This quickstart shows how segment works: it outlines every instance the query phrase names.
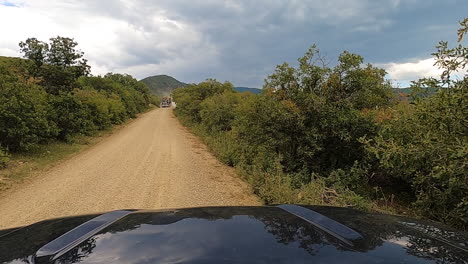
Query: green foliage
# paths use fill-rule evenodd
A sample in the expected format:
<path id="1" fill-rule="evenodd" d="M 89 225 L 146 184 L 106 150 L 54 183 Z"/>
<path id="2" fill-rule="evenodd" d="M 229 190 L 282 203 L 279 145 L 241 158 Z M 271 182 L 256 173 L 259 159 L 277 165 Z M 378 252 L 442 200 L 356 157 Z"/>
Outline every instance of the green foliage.
<path id="1" fill-rule="evenodd" d="M 47 119 L 47 111 L 48 107 L 47 94 L 40 86 L 19 80 L 14 81 L 4 76 L 0 75 L 0 144 L 11 151 L 25 150 L 29 149 L 36 144 L 53 137 L 57 134 L 57 127 Z"/>
<path id="2" fill-rule="evenodd" d="M 73 39 L 59 37 L 50 39 L 50 45 L 33 38 L 20 43 L 20 48 L 29 60 L 0 57 L 0 145 L 9 151 L 14 152 L 29 150 L 38 144 L 47 142 L 55 139 L 69 141 L 76 135 L 90 135 L 99 130 L 107 129 L 115 124 L 119 124 L 146 110 L 150 104 L 158 102 L 157 98 L 150 94 L 149 90 L 145 84 L 139 82 L 130 75 L 114 74 L 110 73 L 103 77 L 88 77 L 89 68 L 83 58 L 83 53 L 76 49 L 77 44 Z M 6 160 L 1 149 L 1 161 Z"/>
<path id="3" fill-rule="evenodd" d="M 76 49 L 78 43 L 73 40 L 74 39 L 63 37 L 58 36 L 50 39 L 49 47 L 47 50 L 47 58 L 46 62 L 49 64 L 59 66 L 64 68 L 74 66 L 82 67 L 80 75 L 87 75 L 87 71 L 90 69 L 86 65 L 86 60 L 82 58 L 84 53 Z"/>
<path id="4" fill-rule="evenodd" d="M 295 105 L 287 102 L 281 102 L 276 100 L 270 96 L 252 96 L 243 102 L 238 109 L 238 115 L 235 121 L 235 125 L 234 130 L 237 136 L 238 140 L 242 142 L 240 146 L 246 164 L 252 164 L 256 157 L 262 157 L 262 162 L 258 160 L 256 165 L 261 167 L 264 170 L 270 169 L 273 164 L 275 159 L 279 156 L 283 156 L 283 162 L 299 162 L 292 157 L 297 155 L 298 148 L 298 144 L 302 139 L 301 130 L 302 126 L 301 121 L 301 117 Z M 283 164 L 287 169 L 291 169 L 296 164 Z"/>
<path id="5" fill-rule="evenodd" d="M 34 62 L 29 69 L 30 76 L 37 77 L 41 80 L 41 84 L 45 87 L 48 93 L 57 94 L 61 92 L 70 92 L 73 88 L 75 81 L 81 76 L 87 76 L 90 72 L 90 66 L 87 65 L 87 60 L 83 58 L 83 52 L 76 49 L 77 43 L 72 39 L 58 36 L 50 39 L 50 44 L 40 41 L 35 38 L 29 38 L 25 41 L 19 43 L 20 51 L 24 53 L 24 57 Z"/>
<path id="6" fill-rule="evenodd" d="M 21 52 L 25 54 L 23 55 L 34 63 L 36 69 L 40 68 L 45 62 L 47 57 L 47 54 L 49 50 L 49 46 L 47 43 L 40 41 L 35 38 L 29 38 L 25 41 L 19 43 L 20 49 Z"/>
<path id="7" fill-rule="evenodd" d="M 76 91 L 75 90 L 75 95 L 81 103 L 87 110 L 89 114 L 88 116 L 96 128 L 96 130 L 101 130 L 109 128 L 111 125 L 111 119 L 112 117 L 110 111 L 110 102 L 107 97 L 98 91 L 91 89 L 81 89 Z"/>
<path id="8" fill-rule="evenodd" d="M 222 131 L 228 131 L 232 129 L 232 123 L 235 117 L 235 114 L 233 110 L 239 104 L 243 97 L 238 93 L 234 92 L 230 90 L 227 90 L 221 94 L 217 94 L 209 97 L 200 104 L 201 108 L 200 112 L 201 124 L 205 127 L 211 132 L 214 133 Z"/>
<path id="9" fill-rule="evenodd" d="M 201 121 L 200 113 L 201 107 L 201 102 L 207 98 L 214 95 L 222 93 L 227 90 L 233 92 L 233 86 L 231 83 L 227 82 L 223 84 L 211 79 L 196 85 L 192 84 L 182 89 L 176 89 L 173 93 L 174 100 L 176 101 L 178 106 L 175 112 L 185 119 L 183 120 L 192 123 L 197 123 Z"/>
<path id="10" fill-rule="evenodd" d="M 362 57 L 345 52 L 340 58 L 340 64 L 332 69 L 312 64 L 313 57 L 319 53 L 313 46 L 300 61 L 300 65 L 297 69 L 285 64 L 278 66 L 276 72 L 267 79 L 263 93 L 259 95 L 233 93 L 230 85 L 222 84 L 212 80 L 199 84 L 175 90 L 173 94 L 177 105 L 176 114 L 186 124 L 192 127 L 197 134 L 201 135 L 213 151 L 222 161 L 239 169 L 253 186 L 255 192 L 267 203 L 307 203 L 320 200 L 320 204 L 326 204 L 366 208 L 370 206 L 368 199 L 356 192 L 364 193 L 369 189 L 366 169 L 358 165 L 366 156 L 366 150 L 361 140 L 363 136 L 371 136 L 377 134 L 377 126 L 371 118 L 361 113 L 361 109 L 385 107 L 393 103 L 393 93 L 388 84 L 384 79 L 385 72 L 370 65 L 361 68 Z M 329 193 L 334 193 L 335 197 L 327 197 Z M 335 95 L 330 95 L 331 89 Z M 348 178 L 348 174 L 354 177 Z"/>
<path id="11" fill-rule="evenodd" d="M 0 56 L 0 74 L 4 78 L 14 79 L 18 79 L 19 78 L 23 80 L 28 80 L 26 79 L 30 78 L 29 69 L 32 67 L 33 63 L 32 61 L 25 59 L 10 57 L 6 57 Z"/>
<path id="12" fill-rule="evenodd" d="M 8 163 L 10 159 L 10 155 L 1 147 L 0 148 L 0 168 L 5 168 Z"/>
<path id="13" fill-rule="evenodd" d="M 383 177 L 398 180 L 399 184 L 403 183 L 410 187 L 416 198 L 415 205 L 424 215 L 453 224 L 466 225 L 468 220 L 466 216 L 466 196 L 468 192 L 468 168 L 465 160 L 468 155 L 468 136 L 466 125 L 468 115 L 467 86 L 454 88 L 449 91 L 442 89 L 433 96 L 417 102 L 412 113 L 390 121 L 386 122 L 378 137 L 368 143 L 368 149 L 379 163 L 378 171 Z M 458 217 L 465 213 L 463 218 Z"/>
<path id="14" fill-rule="evenodd" d="M 333 68 L 327 67 L 328 63 L 314 44 L 299 61 L 299 68 L 294 68 L 285 63 L 278 66 L 273 74 L 268 77 L 265 84 L 265 88 L 275 91 L 275 96 L 280 99 L 285 100 L 291 99 L 300 106 L 303 105 L 302 98 L 309 94 L 313 94 L 322 98 L 328 103 L 343 107 L 350 107 L 355 109 L 374 108 L 390 106 L 394 103 L 395 98 L 390 83 L 384 79 L 386 72 L 369 64 L 363 66 L 364 61 L 362 57 L 345 51 L 339 56 L 338 65 Z"/>
<path id="15" fill-rule="evenodd" d="M 92 121 L 90 117 L 92 114 L 79 99 L 79 98 L 72 93 L 62 93 L 58 95 L 49 97 L 49 105 L 48 118 L 54 122 L 57 126 L 59 128 L 58 139 L 68 141 L 76 134 L 88 134 L 92 131 L 95 131 L 97 128 Z"/>
<path id="16" fill-rule="evenodd" d="M 399 185 L 403 185 L 414 194 L 414 206 L 422 215 L 457 226 L 464 227 L 468 226 L 468 195 L 468 169 L 466 159 L 468 155 L 468 130 L 467 126 L 468 116 L 468 80 L 466 74 L 462 80 L 451 80 L 451 73 L 464 69 L 468 63 L 467 47 L 460 45 L 452 49 L 448 48 L 447 42 L 442 42 L 437 46 L 438 50 L 434 55 L 438 65 L 444 69 L 440 79 L 422 79 L 412 83 L 414 103 L 412 111 L 404 113 L 395 118 L 382 123 L 382 128 L 377 137 L 367 142 L 367 148 L 371 158 L 378 165 L 373 169 L 380 179 L 388 179 Z M 431 96 L 420 96 L 421 91 L 429 88 L 435 88 L 438 92 Z M 460 24 L 466 28 L 459 31 L 459 40 L 461 41 L 466 30 L 467 18 Z"/>
<path id="17" fill-rule="evenodd" d="M 286 63 L 277 66 L 275 72 L 266 79 L 262 94 L 256 95 L 233 93 L 230 84 L 222 84 L 212 80 L 173 91 L 174 99 L 177 103 L 176 115 L 204 140 L 216 155 L 225 163 L 235 167 L 248 181 L 259 196 L 267 203 L 291 203 L 324 204 L 370 209 L 381 206 L 383 201 L 388 209 L 388 197 L 413 208 L 421 215 L 457 226 L 466 227 L 468 223 L 468 172 L 466 160 L 468 153 L 468 129 L 467 77 L 457 81 L 450 79 L 452 73 L 466 67 L 466 48 L 462 46 L 450 49 L 443 42 L 435 55 L 438 64 L 445 68 L 441 79 L 425 79 L 413 82 L 412 103 L 398 102 L 390 84 L 385 78 L 386 71 L 365 63 L 361 56 L 347 52 L 341 54 L 335 67 L 330 68 L 315 45 L 299 61 L 299 67 L 293 67 Z"/>
<path id="18" fill-rule="evenodd" d="M 151 102 L 150 97 L 151 96 L 148 87 L 144 84 L 140 83 L 130 75 L 126 75 L 116 74 L 109 73 L 104 77 L 113 81 L 120 84 L 122 88 L 118 89 L 117 92 L 121 98 L 126 107 L 128 116 L 133 118 L 139 113 L 145 110 Z"/>
<path id="19" fill-rule="evenodd" d="M 148 107 L 151 102 L 149 91 L 145 85 L 138 82 L 132 77 L 128 75 L 114 74 L 110 73 L 102 77 L 82 77 L 78 80 L 78 84 L 85 89 L 95 89 L 110 97 L 119 97 L 125 108 L 127 117 L 134 117 Z"/>

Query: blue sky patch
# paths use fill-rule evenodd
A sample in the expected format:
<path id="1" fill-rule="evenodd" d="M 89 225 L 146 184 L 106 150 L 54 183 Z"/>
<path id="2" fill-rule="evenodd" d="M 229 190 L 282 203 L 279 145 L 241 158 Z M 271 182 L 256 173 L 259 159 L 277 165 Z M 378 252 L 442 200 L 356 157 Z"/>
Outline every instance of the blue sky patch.
<path id="1" fill-rule="evenodd" d="M 18 7 L 20 6 L 16 4 L 11 2 L 5 1 L 0 1 L 0 5 L 1 5 L 9 7 Z"/>

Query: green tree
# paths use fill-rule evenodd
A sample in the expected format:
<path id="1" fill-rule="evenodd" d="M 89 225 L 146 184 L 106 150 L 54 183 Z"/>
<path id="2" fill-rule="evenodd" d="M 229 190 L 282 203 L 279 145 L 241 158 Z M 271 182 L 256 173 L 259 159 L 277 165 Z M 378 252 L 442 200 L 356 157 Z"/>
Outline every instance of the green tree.
<path id="1" fill-rule="evenodd" d="M 306 53 L 303 57 L 299 58 L 299 67 L 295 68 L 286 63 L 278 65 L 274 73 L 268 77 L 265 83 L 264 89 L 269 89 L 274 91 L 277 98 L 283 100 L 293 100 L 300 107 L 304 104 L 300 102 L 309 94 L 313 94 L 326 99 L 328 103 L 359 109 L 385 107 L 390 106 L 396 101 L 390 83 L 385 80 L 385 70 L 373 66 L 369 64 L 363 66 L 364 61 L 362 57 L 345 51 L 339 56 L 338 65 L 333 68 L 328 67 L 329 62 L 321 55 L 315 44 Z"/>
<path id="2" fill-rule="evenodd" d="M 466 18 L 460 22 L 460 27 L 457 33 L 458 35 L 458 41 L 460 44 L 453 48 L 448 48 L 448 41 L 441 41 L 436 47 L 438 51 L 432 54 L 436 61 L 436 65 L 443 70 L 441 77 L 441 82 L 448 87 L 451 87 L 455 83 L 459 82 L 456 80 L 451 80 L 452 73 L 465 69 L 468 63 L 468 47 L 461 44 L 465 34 L 468 32 L 468 18 Z M 466 77 L 466 71 L 465 73 L 465 79 Z"/>
<path id="3" fill-rule="evenodd" d="M 49 46 L 47 43 L 40 41 L 35 38 L 28 38 L 27 40 L 23 42 L 23 41 L 19 43 L 20 49 L 21 52 L 24 53 L 24 57 L 34 62 L 34 68 L 30 70 L 32 71 L 33 75 L 37 74 L 39 69 L 46 61 L 47 55 L 49 51 Z"/>
<path id="4" fill-rule="evenodd" d="M 278 153 L 283 157 L 282 164 L 287 172 L 300 172 L 305 175 L 302 181 L 306 182 L 310 180 L 310 173 L 328 174 L 336 169 L 350 169 L 356 161 L 361 161 L 365 155 L 364 145 L 360 142 L 360 138 L 366 135 L 371 136 L 377 132 L 373 121 L 360 112 L 365 109 L 391 106 L 394 102 L 394 96 L 389 83 L 384 79 L 385 71 L 369 64 L 364 66 L 362 56 L 343 51 L 338 60 L 338 65 L 330 69 L 326 60 L 314 44 L 299 61 L 299 67 L 295 68 L 285 64 L 279 65 L 274 73 L 267 78 L 264 87 L 265 91 L 264 96 L 269 96 L 289 106 L 296 113 L 294 122 L 283 122 L 273 123 L 268 126 L 280 127 L 286 124 L 285 130 L 289 136 L 285 135 L 283 139 L 278 139 L 279 144 L 287 143 Z"/>
<path id="5" fill-rule="evenodd" d="M 59 36 L 50 39 L 50 44 L 40 41 L 35 38 L 30 38 L 19 44 L 21 52 L 24 53 L 24 57 L 34 61 L 34 66 L 31 70 L 31 75 L 42 78 L 41 86 L 46 87 L 47 92 L 54 94 L 62 92 L 69 92 L 73 90 L 75 82 L 80 76 L 87 76 L 90 72 L 90 66 L 87 65 L 87 60 L 83 58 L 83 52 L 76 49 L 78 44 L 73 39 Z"/>
<path id="6" fill-rule="evenodd" d="M 437 46 L 438 50 L 434 55 L 438 65 L 444 69 L 440 79 L 423 79 L 413 83 L 413 87 L 420 90 L 427 87 L 437 88 L 438 92 L 431 96 L 417 97 L 414 102 L 413 111 L 409 112 L 383 123 L 383 128 L 375 139 L 368 142 L 368 149 L 374 159 L 378 161 L 378 167 L 374 170 L 375 174 L 381 174 L 380 178 L 392 179 L 400 185 L 403 183 L 411 189 L 415 199 L 414 206 L 425 216 L 465 228 L 468 224 L 468 167 L 466 161 L 468 154 L 468 129 L 467 125 L 468 117 L 468 82 L 466 74 L 461 80 L 451 80 L 451 74 L 456 71 L 464 70 L 468 62 L 467 48 L 460 45 L 452 49 L 448 48 L 447 42 L 442 42 Z M 461 41 L 466 30 L 459 36 Z M 461 24 L 466 26 L 467 18 Z"/>

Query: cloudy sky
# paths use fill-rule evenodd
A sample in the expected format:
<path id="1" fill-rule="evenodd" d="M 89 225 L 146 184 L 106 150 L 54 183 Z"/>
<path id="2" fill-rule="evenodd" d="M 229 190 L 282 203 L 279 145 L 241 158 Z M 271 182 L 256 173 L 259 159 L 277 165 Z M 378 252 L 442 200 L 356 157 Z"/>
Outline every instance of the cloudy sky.
<path id="1" fill-rule="evenodd" d="M 388 78 L 405 87 L 410 80 L 425 76 L 438 76 L 438 70 L 434 66 L 430 55 L 438 41 L 445 40 L 455 43 L 458 22 L 468 15 L 468 5 L 466 0 L 296 0 L 121 0 L 0 0 L 0 56 L 21 56 L 17 43 L 29 37 L 35 37 L 45 41 L 57 35 L 75 38 L 92 67 L 93 74 L 103 74 L 110 71 L 131 74 L 138 79 L 157 74 L 167 74 L 186 82 L 200 82 L 207 78 L 231 81 L 237 86 L 261 87 L 266 76 L 271 73 L 276 65 L 286 61 L 294 64 L 314 42 L 333 62 L 343 50 L 363 55 L 366 61 L 387 69 Z"/>

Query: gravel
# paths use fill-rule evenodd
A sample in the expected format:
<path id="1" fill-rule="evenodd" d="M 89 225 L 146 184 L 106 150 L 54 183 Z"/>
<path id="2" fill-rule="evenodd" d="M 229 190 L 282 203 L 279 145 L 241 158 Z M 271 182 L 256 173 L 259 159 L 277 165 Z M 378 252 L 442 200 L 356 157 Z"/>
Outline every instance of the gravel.
<path id="1" fill-rule="evenodd" d="M 51 218 L 100 212 L 119 209 L 154 209 L 230 205 L 261 205 L 260 201 L 251 191 L 248 185 L 236 176 L 234 169 L 219 162 L 202 143 L 177 121 L 171 109 L 156 109 L 145 114 L 91 148 L 56 166 L 28 182 L 5 193 L 0 200 L 0 228 L 6 228 L 25 225 Z"/>

